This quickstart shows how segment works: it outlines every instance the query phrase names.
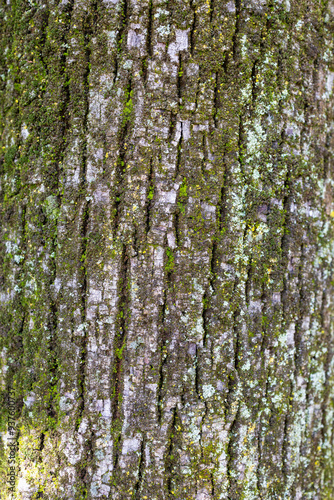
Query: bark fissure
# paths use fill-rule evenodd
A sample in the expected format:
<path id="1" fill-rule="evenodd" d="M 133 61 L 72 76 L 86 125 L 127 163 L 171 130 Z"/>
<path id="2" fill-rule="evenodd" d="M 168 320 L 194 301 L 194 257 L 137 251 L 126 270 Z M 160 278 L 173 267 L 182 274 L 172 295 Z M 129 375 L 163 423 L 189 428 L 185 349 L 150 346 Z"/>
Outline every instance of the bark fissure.
<path id="1" fill-rule="evenodd" d="M 251 290 L 252 278 L 253 269 L 252 264 L 252 255 L 250 258 L 250 261 L 247 267 L 247 275 L 245 283 L 245 296 L 246 304 L 249 305 L 250 299 Z"/>
<path id="2" fill-rule="evenodd" d="M 209 330 L 209 318 L 208 303 L 209 301 L 208 296 L 206 291 L 203 296 L 202 303 L 203 301 L 202 315 L 203 335 L 203 347 L 206 349 Z"/>
<path id="3" fill-rule="evenodd" d="M 164 381 L 164 367 L 167 361 L 166 342 L 167 332 L 165 324 L 165 319 L 167 304 L 167 288 L 169 283 L 168 274 L 165 286 L 163 299 L 163 303 L 161 307 L 161 322 L 160 329 L 161 333 L 160 348 L 159 376 L 158 381 L 158 396 L 157 401 L 158 419 L 158 423 L 161 424 L 162 416 L 163 387 Z"/>
<path id="4" fill-rule="evenodd" d="M 166 482 L 166 487 L 168 495 L 172 498 L 173 492 L 173 487 L 172 483 L 174 474 L 175 474 L 174 469 L 176 460 L 174 454 L 176 451 L 176 441 L 175 437 L 176 431 L 176 423 L 178 418 L 177 413 L 177 409 L 175 406 L 173 409 L 172 421 L 170 426 L 168 442 L 168 447 L 165 460 Z"/>
<path id="5" fill-rule="evenodd" d="M 56 171 L 55 182 L 52 177 L 49 179 L 50 183 L 50 191 L 56 195 L 58 200 L 58 207 L 60 206 L 62 193 L 59 190 L 59 184 L 61 176 L 63 173 L 62 163 L 64 158 L 64 154 L 66 149 L 67 137 L 70 126 L 70 119 L 68 111 L 70 100 L 70 94 L 69 83 L 66 76 L 67 52 L 67 48 L 64 48 L 61 53 L 60 60 L 60 76 L 63 82 L 60 92 L 61 97 L 60 102 L 59 114 L 57 122 L 57 137 L 59 142 L 56 147 L 56 151 L 54 156 L 54 160 Z M 67 37 L 71 27 L 73 9 L 74 7 L 74 0 L 69 0 L 66 11 L 66 27 L 62 41 L 62 45 L 66 46 L 68 41 Z"/>
<path id="6" fill-rule="evenodd" d="M 181 163 L 182 157 L 183 137 L 183 126 L 181 121 L 180 124 L 181 129 L 180 133 L 180 137 L 177 146 L 177 154 L 175 168 L 175 173 L 174 177 L 175 181 L 177 179 L 180 172 Z"/>
<path id="7" fill-rule="evenodd" d="M 195 44 L 195 37 L 197 21 L 197 17 L 196 8 L 194 4 L 194 0 L 190 0 L 190 7 L 193 13 L 193 17 L 190 32 L 190 53 L 193 57 L 194 54 Z"/>
<path id="8" fill-rule="evenodd" d="M 174 136 L 176 124 L 177 118 L 177 114 L 173 111 L 171 111 L 170 114 L 170 119 L 168 135 L 168 142 L 170 143 L 172 139 Z"/>
<path id="9" fill-rule="evenodd" d="M 82 338 L 80 343 L 79 380 L 78 413 L 76 424 L 76 430 L 78 430 L 84 414 L 85 406 L 86 376 L 88 332 L 86 324 L 87 303 L 88 281 L 88 261 L 89 239 L 88 233 L 91 202 L 88 198 L 83 202 L 81 230 L 80 267 L 80 281 L 81 289 L 80 293 L 81 321 L 84 326 Z M 84 103 L 84 110 L 82 126 L 82 154 L 80 174 L 80 187 L 81 195 L 85 196 L 87 187 L 87 171 L 88 151 L 87 136 L 89 128 L 88 117 L 89 119 L 89 95 L 91 64 L 91 43 L 97 19 L 97 2 L 93 2 L 92 7 L 92 13 L 88 15 L 83 21 L 84 49 L 85 61 L 86 65 L 83 75 Z"/>
<path id="10" fill-rule="evenodd" d="M 217 129 L 218 121 L 218 112 L 220 103 L 219 102 L 219 89 L 220 85 L 219 84 L 220 80 L 220 76 L 218 72 L 216 72 L 214 90 L 214 112 L 213 117 L 214 125 L 215 129 Z"/>
<path id="11" fill-rule="evenodd" d="M 123 381 L 122 376 L 127 337 L 127 329 L 129 318 L 130 298 L 129 291 L 130 263 L 127 246 L 123 244 L 121 260 L 121 265 L 119 283 L 117 324 L 114 343 L 114 356 L 112 396 L 112 419 L 115 438 L 114 445 L 114 470 L 117 467 L 119 458 L 119 449 L 121 438 L 121 417 L 122 395 L 122 385 Z"/>
<path id="12" fill-rule="evenodd" d="M 212 24 L 214 12 L 215 4 L 215 0 L 210 0 L 210 25 Z"/>
<path id="13" fill-rule="evenodd" d="M 148 59 L 151 59 L 153 54 L 152 38 L 153 34 L 153 25 L 154 21 L 153 10 L 153 1 L 149 0 L 147 19 L 147 23 L 146 44 L 146 50 L 147 54 L 142 60 L 142 72 L 144 81 L 144 85 L 146 85 L 148 73 Z"/>
<path id="14" fill-rule="evenodd" d="M 80 344 L 79 378 L 78 414 L 76 422 L 76 430 L 78 430 L 82 419 L 85 407 L 86 374 L 87 352 L 88 333 L 86 323 L 87 295 L 87 261 L 88 239 L 88 229 L 90 205 L 90 201 L 87 201 L 84 206 L 81 231 L 81 248 L 80 257 L 81 265 L 80 269 L 81 275 L 80 283 L 81 287 L 80 293 L 81 309 L 81 321 L 84 326 L 82 333 L 82 338 Z"/>
<path id="15" fill-rule="evenodd" d="M 46 42 L 47 38 L 47 33 L 49 22 L 50 15 L 51 11 L 47 10 L 42 21 L 41 30 L 41 36 L 39 42 L 39 56 L 45 71 L 47 75 L 49 74 L 48 67 L 43 55 L 43 50 L 45 47 Z"/>
<path id="16" fill-rule="evenodd" d="M 240 334 L 240 330 L 239 321 L 238 321 L 240 313 L 239 309 L 236 309 L 233 314 L 233 325 L 234 347 L 234 366 L 237 372 L 239 368 L 239 360 L 241 343 Z"/>
<path id="17" fill-rule="evenodd" d="M 116 36 L 116 45 L 117 51 L 114 60 L 114 78 L 113 83 L 115 84 L 118 76 L 119 64 L 119 55 L 122 50 L 124 36 L 127 29 L 128 24 L 129 20 L 129 5 L 128 0 L 123 0 L 121 8 L 120 17 L 120 23 L 119 21 L 120 26 Z"/>
<path id="18" fill-rule="evenodd" d="M 151 217 L 152 201 L 154 197 L 154 179 L 153 164 L 153 160 L 151 157 L 150 162 L 150 168 L 148 178 L 148 188 L 146 198 L 147 196 L 146 203 L 145 211 L 146 213 L 146 234 L 148 234 L 150 230 L 151 224 Z"/>
<path id="19" fill-rule="evenodd" d="M 140 500 L 141 496 L 141 486 L 144 478 L 145 464 L 145 453 L 146 439 L 146 435 L 144 435 L 141 444 L 140 455 L 139 459 L 138 472 L 138 479 L 136 483 L 134 488 L 135 494 L 135 500 Z"/>
<path id="20" fill-rule="evenodd" d="M 126 169 L 127 147 L 127 140 L 130 130 L 130 118 L 132 103 L 132 79 L 131 76 L 128 80 L 126 91 L 126 101 L 123 113 L 123 122 L 121 128 L 119 139 L 119 152 L 115 169 L 115 190 L 114 213 L 114 235 L 116 236 L 119 224 L 121 202 L 125 187 L 124 182 Z"/>
<path id="21" fill-rule="evenodd" d="M 238 493 L 240 494 L 236 477 L 235 464 L 235 442 L 237 441 L 238 425 L 240 410 L 239 407 L 230 427 L 229 433 L 229 437 L 227 449 L 227 458 L 228 456 L 227 464 L 227 476 L 229 485 L 228 486 L 228 498 L 238 498 Z"/>
<path id="22" fill-rule="evenodd" d="M 200 376 L 199 357 L 199 350 L 197 345 L 196 344 L 195 361 L 195 388 L 196 394 L 198 398 L 201 398 L 200 385 Z"/>
<path id="23" fill-rule="evenodd" d="M 81 480 L 80 488 L 76 497 L 79 500 L 88 498 L 89 482 L 89 471 L 91 464 L 93 461 L 94 452 L 93 445 L 95 434 L 93 430 L 89 428 L 89 437 L 90 438 L 86 439 L 84 448 L 85 448 L 84 460 L 80 468 L 79 472 L 79 476 Z"/>

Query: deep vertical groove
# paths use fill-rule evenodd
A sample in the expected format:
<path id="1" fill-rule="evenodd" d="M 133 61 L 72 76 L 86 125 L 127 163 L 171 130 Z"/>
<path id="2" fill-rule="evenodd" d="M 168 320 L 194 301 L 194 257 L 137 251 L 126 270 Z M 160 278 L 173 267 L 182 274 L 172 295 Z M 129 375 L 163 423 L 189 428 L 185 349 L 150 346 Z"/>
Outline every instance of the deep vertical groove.
<path id="1" fill-rule="evenodd" d="M 183 130 L 182 121 L 181 124 L 181 131 L 180 136 L 177 147 L 177 155 L 175 169 L 175 174 L 174 178 L 176 179 L 178 177 L 180 170 L 182 156 L 183 136 Z"/>
<path id="2" fill-rule="evenodd" d="M 208 415 L 208 404 L 204 399 L 204 404 L 205 410 L 202 418 L 201 419 L 200 426 L 199 439 L 201 451 L 201 459 L 202 461 L 204 456 L 203 449 L 203 425 Z"/>
<path id="3" fill-rule="evenodd" d="M 215 487 L 214 476 L 212 472 L 210 473 L 211 487 L 211 495 L 212 499 L 215 499 Z"/>
<path id="4" fill-rule="evenodd" d="M 116 42 L 117 52 L 115 56 L 114 63 L 114 84 L 116 80 L 118 75 L 118 63 L 119 53 L 121 52 L 122 48 L 124 35 L 126 30 L 129 19 L 129 7 L 128 0 L 123 0 L 120 15 L 120 27 L 117 33 L 116 38 Z"/>
<path id="5" fill-rule="evenodd" d="M 91 42 L 97 21 L 97 2 L 95 1 L 91 7 L 91 14 L 87 14 L 86 18 L 83 20 L 84 40 L 85 44 L 84 48 L 85 60 L 86 65 L 83 77 L 84 95 L 84 113 L 82 127 L 83 140 L 82 147 L 82 156 L 80 176 L 80 188 L 82 194 L 86 195 L 87 181 L 86 177 L 87 167 L 88 151 L 87 140 L 88 126 L 89 104 L 89 90 L 91 58 Z M 81 263 L 80 270 L 80 277 L 81 287 L 80 298 L 81 320 L 82 324 L 86 325 L 87 296 L 87 277 L 88 267 L 87 262 L 88 258 L 87 254 L 88 250 L 88 232 L 90 212 L 90 200 L 86 200 L 83 204 L 81 231 L 81 240 L 80 259 Z M 87 352 L 88 332 L 85 326 L 80 345 L 79 391 L 78 404 L 78 414 L 76 424 L 76 431 L 79 427 L 83 416 L 85 406 L 86 374 Z M 81 469 L 81 473 L 86 475 L 86 465 Z"/>
<path id="6" fill-rule="evenodd" d="M 236 437 L 237 431 L 237 424 L 239 419 L 240 409 L 238 406 L 238 409 L 229 431 L 229 439 L 227 449 L 227 454 L 228 458 L 227 463 L 227 477 L 229 482 L 228 491 L 228 498 L 232 499 L 237 498 L 235 489 L 236 489 L 235 483 L 236 483 L 235 479 L 232 476 L 232 471 L 234 468 L 234 459 L 235 457 L 234 444 L 237 439 Z"/>
<path id="7" fill-rule="evenodd" d="M 175 130 L 176 126 L 176 120 L 177 116 L 175 112 L 173 111 L 171 111 L 170 116 L 170 122 L 168 136 L 168 143 L 170 143 L 174 135 Z"/>
<path id="8" fill-rule="evenodd" d="M 185 214 L 186 208 L 185 209 L 187 195 L 186 190 L 186 184 L 182 184 L 185 182 L 185 177 L 183 182 L 178 191 L 175 210 L 173 216 L 173 224 L 174 228 L 175 240 L 176 247 L 180 246 L 181 239 L 180 224 L 180 218 Z M 177 158 L 177 170 L 179 173 L 179 168 L 180 158 Z M 181 189 L 184 185 L 185 191 Z M 181 155 L 181 146 L 179 152 Z"/>
<path id="9" fill-rule="evenodd" d="M 140 453 L 138 469 L 138 479 L 136 483 L 134 488 L 135 494 L 135 500 L 140 500 L 141 496 L 141 491 L 140 491 L 143 479 L 145 468 L 145 451 L 146 441 L 146 437 L 144 434 L 143 440 L 142 438 Z"/>
<path id="10" fill-rule="evenodd" d="M 58 306 L 56 301 L 54 300 L 52 286 L 56 279 L 57 273 L 57 253 L 58 243 L 57 226 L 53 230 L 51 241 L 50 261 L 51 275 L 48 290 L 49 308 L 48 329 L 50 338 L 47 343 L 49 372 L 49 399 L 47 404 L 48 426 L 52 428 L 56 425 L 57 413 L 55 409 L 54 396 L 56 392 L 59 366 L 58 353 L 57 355 L 58 345 L 57 335 L 58 321 Z M 67 136 L 70 124 L 69 119 L 68 108 L 70 100 L 69 88 L 66 78 L 67 48 L 62 48 L 60 58 L 60 76 L 63 81 L 60 89 L 61 101 L 59 108 L 59 119 L 55 121 L 58 125 L 56 134 L 57 138 L 56 145 L 56 149 L 53 160 L 56 172 L 56 176 L 48 176 L 50 192 L 56 196 L 58 211 L 61 205 L 61 199 L 62 195 L 59 189 L 60 178 L 62 171 L 62 163 L 66 146 Z M 46 42 L 47 36 L 46 32 L 47 30 L 50 12 L 49 11 L 46 20 L 42 25 L 42 35 L 40 41 L 40 57 L 44 70 L 48 76 L 48 66 L 45 61 L 42 52 Z M 66 28 L 62 37 L 63 44 L 66 44 L 71 25 L 72 14 L 75 0 L 71 0 L 66 7 L 65 11 L 66 17 Z M 44 430 L 41 435 L 41 440 L 40 451 L 42 451 L 44 444 Z M 41 133 L 40 126 L 37 129 L 37 135 Z M 41 91 L 42 96 L 45 90 Z"/>
<path id="11" fill-rule="evenodd" d="M 238 142 L 238 160 L 240 168 L 242 175 L 244 175 L 244 161 L 243 157 L 244 149 L 244 132 L 243 117 L 241 114 L 239 117 L 239 121 Z"/>
<path id="12" fill-rule="evenodd" d="M 54 408 L 54 395 L 57 384 L 57 376 L 59 365 L 57 354 L 57 338 L 56 334 L 57 328 L 57 315 L 58 313 L 56 304 L 53 300 L 50 306 L 50 317 L 48 325 L 48 329 L 50 338 L 48 343 L 49 359 L 49 364 L 50 380 L 49 384 L 50 398 L 48 403 L 48 407 L 47 411 L 51 421 L 50 423 L 55 424 L 56 422 L 56 412 Z"/>
<path id="13" fill-rule="evenodd" d="M 154 196 L 153 169 L 153 160 L 151 157 L 150 162 L 150 168 L 148 178 L 148 187 L 146 199 L 146 204 L 145 208 L 146 216 L 146 235 L 149 232 L 151 224 L 151 213 L 152 201 Z"/>
<path id="14" fill-rule="evenodd" d="M 283 212 L 284 216 L 283 227 L 283 232 L 280 245 L 281 251 L 281 256 L 283 272 L 283 280 L 282 301 L 282 312 L 283 322 L 285 322 L 286 318 L 287 284 L 286 267 L 288 263 L 289 236 L 288 225 L 290 217 L 289 211 L 290 203 L 290 172 L 288 168 L 287 172 L 284 187 Z"/>
<path id="15" fill-rule="evenodd" d="M 195 34 L 197 22 L 197 17 L 196 8 L 194 4 L 194 0 L 190 0 L 190 7 L 193 12 L 193 18 L 190 31 L 190 53 L 193 57 L 194 54 L 195 44 Z"/>
<path id="16" fill-rule="evenodd" d="M 118 466 L 119 451 L 119 447 L 121 436 L 120 422 L 121 418 L 122 384 L 122 379 L 124 352 L 126 348 L 127 328 L 129 317 L 130 299 L 128 287 L 130 271 L 130 263 L 127 246 L 123 244 L 121 260 L 121 266 L 118 290 L 118 309 L 116 330 L 114 344 L 114 352 L 112 400 L 112 421 L 115 434 L 114 457 L 114 469 Z"/>
<path id="17" fill-rule="evenodd" d="M 250 261 L 247 268 L 247 277 L 245 283 L 245 300 L 247 305 L 249 305 L 250 299 L 251 286 L 253 270 L 252 265 L 252 257 L 250 257 Z"/>
<path id="18" fill-rule="evenodd" d="M 216 288 L 217 270 L 217 266 L 218 258 L 217 260 L 218 246 L 217 241 L 215 238 L 212 244 L 212 248 L 210 264 L 210 284 L 214 292 L 216 293 L 217 289 Z"/>
<path id="19" fill-rule="evenodd" d="M 206 347 L 207 343 L 208 333 L 209 328 L 208 321 L 209 323 L 208 312 L 208 299 L 207 292 L 205 292 L 203 296 L 202 320 L 203 326 L 203 347 Z"/>
<path id="20" fill-rule="evenodd" d="M 142 60 L 142 70 L 144 82 L 146 84 L 148 73 L 148 58 L 152 58 L 153 52 L 152 42 L 153 20 L 153 0 L 149 0 L 148 13 L 147 29 L 146 40 L 146 50 L 147 54 Z"/>
<path id="21" fill-rule="evenodd" d="M 121 266 L 121 271 L 119 289 L 118 323 L 118 332 L 116 333 L 115 344 L 115 366 L 114 370 L 115 376 L 115 384 L 113 406 L 113 421 L 118 420 L 120 416 L 120 403 L 121 383 L 121 379 L 123 359 L 123 349 L 125 348 L 125 344 L 127 331 L 128 309 L 129 305 L 128 282 L 129 278 L 129 258 L 127 254 L 127 246 L 123 244 Z"/>
<path id="22" fill-rule="evenodd" d="M 63 84 L 61 88 L 61 103 L 59 109 L 59 119 L 56 120 L 57 126 L 57 136 L 59 143 L 54 156 L 54 161 L 56 169 L 55 181 L 51 178 L 49 179 L 50 183 L 50 190 L 57 196 L 58 206 L 61 202 L 61 194 L 59 191 L 59 183 L 62 172 L 62 164 L 66 147 L 67 137 L 70 126 L 70 120 L 68 110 L 70 99 L 69 83 L 66 77 L 67 48 L 64 48 L 61 53 L 60 60 L 60 75 L 63 80 Z M 65 45 L 67 41 L 67 37 L 70 30 L 71 24 L 72 14 L 74 6 L 74 0 L 70 0 L 67 6 L 66 13 L 67 13 L 66 24 L 67 27 L 63 38 L 62 39 L 63 45 Z"/>
<path id="23" fill-rule="evenodd" d="M 173 219 L 174 226 L 175 240 L 176 246 L 178 247 L 180 243 L 180 239 L 179 220 L 179 211 L 180 210 L 176 209 Z"/>
<path id="24" fill-rule="evenodd" d="M 251 73 L 252 89 L 252 102 L 254 106 L 255 100 L 256 102 L 257 92 L 256 86 L 257 80 L 257 66 L 258 60 L 255 60 L 253 64 Z"/>
<path id="25" fill-rule="evenodd" d="M 202 143 L 203 157 L 201 163 L 201 169 L 202 175 L 205 180 L 207 180 L 206 177 L 205 169 L 206 163 L 208 159 L 208 154 L 206 144 L 206 135 L 204 132 L 202 138 Z"/>
<path id="26" fill-rule="evenodd" d="M 139 252 L 139 248 L 138 233 L 138 229 L 137 225 L 134 226 L 133 241 L 133 245 L 134 253 L 135 251 L 134 257 L 137 257 Z"/>
<path id="27" fill-rule="evenodd" d="M 47 75 L 49 74 L 48 67 L 48 66 L 45 61 L 43 54 L 43 49 L 44 49 L 47 38 L 47 32 L 50 15 L 51 10 L 47 10 L 42 21 L 41 30 L 41 35 L 39 39 L 40 40 L 39 45 L 39 56 L 42 63 L 44 69 Z"/>
<path id="28" fill-rule="evenodd" d="M 229 52 L 227 51 L 225 51 L 224 58 L 223 62 L 222 67 L 224 71 L 225 77 L 228 73 L 229 57 Z"/>
<path id="29" fill-rule="evenodd" d="M 220 197 L 219 207 L 218 226 L 218 231 L 221 233 L 224 227 L 225 219 L 226 221 L 227 209 L 227 205 L 226 201 L 227 197 L 227 177 L 228 177 L 226 169 L 225 168 L 223 179 L 223 183 L 221 188 Z"/>
<path id="30" fill-rule="evenodd" d="M 175 406 L 173 409 L 173 413 L 171 425 L 169 433 L 169 437 L 168 441 L 169 441 L 165 462 L 166 480 L 167 492 L 170 498 L 173 495 L 172 490 L 172 478 L 174 470 L 174 466 L 175 458 L 173 453 L 175 446 L 176 420 L 177 422 L 177 409 Z"/>
<path id="31" fill-rule="evenodd" d="M 118 158 L 116 163 L 115 182 L 116 186 L 115 191 L 114 214 L 114 234 L 115 236 L 119 225 L 121 198 L 124 192 L 124 175 L 126 168 L 127 144 L 126 142 L 130 127 L 130 121 L 129 117 L 125 112 L 123 119 L 118 142 L 119 149 L 119 153 Z M 132 81 L 131 76 L 128 80 L 126 91 L 126 96 L 127 100 L 125 104 L 124 110 L 129 107 L 129 103 L 132 103 Z"/>
<path id="32" fill-rule="evenodd" d="M 217 230 L 215 235 L 213 239 L 211 255 L 210 266 L 210 284 L 215 293 L 216 291 L 216 281 L 218 274 L 219 269 L 218 248 L 218 242 L 221 238 L 222 233 L 224 228 L 224 224 L 226 219 L 226 209 L 227 187 L 227 174 L 226 169 L 224 173 L 222 188 L 221 186 L 219 203 L 217 209 Z"/>
<path id="33" fill-rule="evenodd" d="M 82 264 L 80 269 L 81 273 L 81 289 L 80 293 L 81 309 L 81 320 L 82 324 L 86 325 L 87 290 L 87 259 L 88 239 L 87 235 L 88 231 L 88 226 L 90 205 L 90 201 L 86 202 L 84 207 L 81 231 L 81 260 Z M 85 383 L 86 373 L 87 351 L 88 332 L 86 327 L 84 327 L 80 348 L 79 385 L 78 408 L 78 415 L 76 425 L 76 430 L 78 430 L 83 414 L 85 406 Z"/>
<path id="34" fill-rule="evenodd" d="M 166 345 L 166 339 L 167 333 L 165 323 L 165 319 L 167 303 L 167 286 L 165 286 L 163 302 L 161 309 L 160 315 L 161 319 L 160 321 L 161 325 L 160 328 L 161 332 L 160 349 L 161 355 L 159 367 L 158 392 L 157 401 L 158 422 L 161 424 L 162 416 L 162 403 L 163 393 L 164 375 L 163 371 L 167 358 L 167 353 L 165 353 Z"/>
<path id="35" fill-rule="evenodd" d="M 302 326 L 303 318 L 302 304 L 303 304 L 305 300 L 305 296 L 303 288 L 303 277 L 302 272 L 303 272 L 305 256 L 304 253 L 304 246 L 302 242 L 300 251 L 301 253 L 299 268 L 298 273 L 298 285 L 297 285 L 299 292 L 299 304 L 298 319 L 296 323 L 294 337 L 295 350 L 294 357 L 294 364 L 295 380 L 297 379 L 298 373 L 302 359 L 302 353 L 300 352 L 301 346 L 301 335 L 300 331 Z"/>
<path id="36" fill-rule="evenodd" d="M 214 91 L 214 116 L 213 114 L 214 127 L 217 128 L 218 119 L 219 99 L 219 80 L 220 82 L 219 74 L 220 73 L 216 72 L 215 82 Z"/>
<path id="37" fill-rule="evenodd" d="M 85 459 L 84 466 L 80 470 L 79 475 L 81 482 L 80 500 L 83 500 L 87 498 L 89 483 L 88 471 L 89 467 L 93 460 L 94 455 L 93 445 L 95 434 L 93 430 L 90 430 L 88 439 L 85 440 Z"/>
<path id="38" fill-rule="evenodd" d="M 258 430 L 257 443 L 257 447 L 258 461 L 256 473 L 257 483 L 257 494 L 258 494 L 260 498 L 262 498 L 261 491 L 261 474 L 260 472 L 262 464 L 262 435 L 261 437 L 262 431 L 262 420 L 260 416 L 259 428 Z"/>
<path id="39" fill-rule="evenodd" d="M 153 20 L 153 0 L 149 0 L 148 19 L 147 38 L 146 42 L 147 48 L 147 52 L 150 58 L 153 54 L 152 40 Z"/>
<path id="40" fill-rule="evenodd" d="M 240 345 L 240 329 L 238 325 L 237 326 L 237 321 L 240 313 L 239 309 L 236 309 L 233 314 L 233 333 L 235 341 L 234 344 L 234 366 L 236 370 L 237 371 L 238 371 L 239 365 Z"/>
<path id="41" fill-rule="evenodd" d="M 199 350 L 197 345 L 196 344 L 195 363 L 195 390 L 198 398 L 200 398 L 200 386 L 199 359 Z"/>
<path id="42" fill-rule="evenodd" d="M 215 5 L 215 0 L 210 0 L 210 25 L 212 25 L 214 11 Z"/>

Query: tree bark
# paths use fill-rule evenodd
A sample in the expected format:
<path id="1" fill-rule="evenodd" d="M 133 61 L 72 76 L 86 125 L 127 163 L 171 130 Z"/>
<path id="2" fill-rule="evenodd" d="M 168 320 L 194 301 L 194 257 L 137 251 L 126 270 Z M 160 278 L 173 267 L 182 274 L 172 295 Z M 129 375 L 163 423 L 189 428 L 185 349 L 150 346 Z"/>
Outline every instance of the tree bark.
<path id="1" fill-rule="evenodd" d="M 334 401 L 333 344 L 334 167 L 333 160 L 334 5 L 332 0 L 98 0 L 1 0 L 0 78 L 1 92 L 1 295 L 1 498 L 178 500 L 332 499 L 334 495 L 333 418 Z"/>

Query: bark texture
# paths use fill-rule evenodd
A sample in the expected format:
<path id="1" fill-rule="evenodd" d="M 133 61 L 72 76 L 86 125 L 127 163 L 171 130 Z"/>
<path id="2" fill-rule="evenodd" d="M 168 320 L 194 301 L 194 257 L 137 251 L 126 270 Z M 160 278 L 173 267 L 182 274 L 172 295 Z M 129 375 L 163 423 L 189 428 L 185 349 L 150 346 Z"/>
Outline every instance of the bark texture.
<path id="1" fill-rule="evenodd" d="M 12 498 L 8 488 L 8 438 L 6 397 L 11 386 L 15 392 L 17 432 L 17 467 L 16 498 L 142 500 L 332 499 L 334 495 L 333 418 L 334 377 L 333 348 L 334 165 L 333 161 L 334 3 L 322 0 L 10 0 L 1 0 L 0 17 L 1 152 L 1 295 L 1 499 Z"/>

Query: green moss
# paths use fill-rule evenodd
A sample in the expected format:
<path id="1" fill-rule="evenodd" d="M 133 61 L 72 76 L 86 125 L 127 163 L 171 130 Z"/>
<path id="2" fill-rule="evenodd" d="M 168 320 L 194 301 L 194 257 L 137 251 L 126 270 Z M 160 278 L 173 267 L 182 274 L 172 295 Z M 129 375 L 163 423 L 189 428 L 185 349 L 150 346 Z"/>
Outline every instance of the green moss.
<path id="1" fill-rule="evenodd" d="M 174 270 L 174 254 L 172 249 L 168 247 L 166 249 L 167 261 L 165 266 L 165 270 L 168 274 L 169 273 Z"/>

